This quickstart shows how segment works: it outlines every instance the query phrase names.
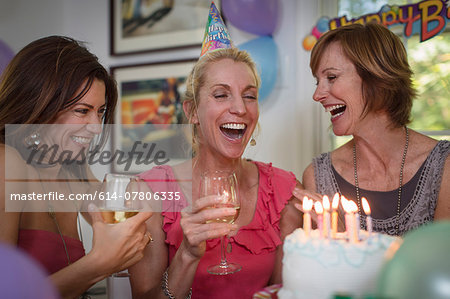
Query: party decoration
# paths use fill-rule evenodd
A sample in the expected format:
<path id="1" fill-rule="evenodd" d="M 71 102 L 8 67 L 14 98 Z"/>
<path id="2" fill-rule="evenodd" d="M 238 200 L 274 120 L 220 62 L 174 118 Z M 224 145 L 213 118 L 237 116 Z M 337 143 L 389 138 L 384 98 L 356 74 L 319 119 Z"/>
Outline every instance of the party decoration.
<path id="1" fill-rule="evenodd" d="M 325 17 L 321 17 L 313 28 L 311 32 L 311 34 L 307 35 L 303 40 L 302 45 L 305 50 L 309 51 L 313 48 L 320 36 L 329 30 L 329 18 Z"/>
<path id="2" fill-rule="evenodd" d="M 24 298 L 47 299 L 54 299 L 59 298 L 55 289 L 48 278 L 46 273 L 42 270 L 38 264 L 19 249 L 11 247 L 5 244 L 0 244 L 0 266 L 2 264 L 3 272 L 0 276 L 0 298 Z"/>
<path id="3" fill-rule="evenodd" d="M 346 15 L 332 19 L 327 22 L 327 26 L 325 26 L 325 19 L 321 17 L 313 29 L 311 34 L 317 37 L 317 30 L 321 33 L 354 23 L 359 23 L 363 24 L 371 22 L 376 22 L 382 24 L 388 28 L 395 25 L 404 25 L 403 34 L 407 39 L 415 34 L 419 34 L 421 43 L 440 34 L 446 27 L 447 23 L 450 19 L 450 1 L 446 0 L 426 0 L 417 3 L 404 5 L 400 6 L 396 5 L 383 5 L 379 11 L 375 13 L 371 13 L 348 20 Z M 309 50 L 304 47 L 305 50 Z"/>
<path id="4" fill-rule="evenodd" d="M 259 90 L 259 99 L 263 100 L 269 95 L 273 88 L 276 82 L 278 70 L 278 50 L 276 45 L 274 41 L 271 37 L 267 36 L 263 36 L 249 41 L 238 46 L 240 50 L 247 50 L 257 65 L 258 70 L 261 77 L 261 86 Z"/>
<path id="5" fill-rule="evenodd" d="M 378 281 L 378 296 L 381 298 L 395 298 L 399 299 L 410 298 L 450 298 L 450 221 L 436 222 L 421 227 L 405 235 L 403 243 L 395 253 L 390 261 L 385 265 L 380 273 Z"/>
<path id="6" fill-rule="evenodd" d="M 14 56 L 14 52 L 13 51 L 6 43 L 1 40 L 0 41 L 0 75 L 6 67 Z"/>
<path id="7" fill-rule="evenodd" d="M 235 27 L 244 31 L 258 35 L 272 35 L 277 25 L 279 5 L 278 0 L 226 0 L 221 2 L 224 15 Z"/>
<path id="8" fill-rule="evenodd" d="M 204 39 L 202 45 L 201 57 L 208 52 L 214 51 L 219 49 L 230 48 L 232 47 L 232 42 L 230 36 L 217 8 L 213 1 L 211 4 L 207 22 L 205 30 Z"/>

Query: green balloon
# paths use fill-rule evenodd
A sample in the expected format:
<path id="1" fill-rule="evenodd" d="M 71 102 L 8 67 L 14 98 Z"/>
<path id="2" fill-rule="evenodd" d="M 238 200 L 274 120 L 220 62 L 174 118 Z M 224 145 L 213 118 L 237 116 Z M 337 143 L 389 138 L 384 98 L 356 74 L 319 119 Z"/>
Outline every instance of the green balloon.
<path id="1" fill-rule="evenodd" d="M 380 273 L 377 290 L 378 296 L 382 298 L 409 299 L 419 298 L 434 299 L 450 299 L 450 221 L 442 221 L 428 224 L 421 227 L 408 233 L 404 236 L 403 243 L 395 253 L 390 261 L 385 264 Z"/>

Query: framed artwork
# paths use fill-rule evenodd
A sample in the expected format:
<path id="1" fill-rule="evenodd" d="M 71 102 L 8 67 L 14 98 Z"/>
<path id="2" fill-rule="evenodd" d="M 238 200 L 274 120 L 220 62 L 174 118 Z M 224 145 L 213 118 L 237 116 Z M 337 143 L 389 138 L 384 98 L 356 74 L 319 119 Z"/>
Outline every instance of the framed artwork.
<path id="1" fill-rule="evenodd" d="M 211 2 L 211 0 L 184 0 L 180 1 L 170 0 L 110 0 L 110 7 L 111 55 L 119 55 L 169 49 L 189 47 L 201 46 L 202 41 Z M 220 1 L 215 0 L 215 4 L 220 8 Z"/>
<path id="2" fill-rule="evenodd" d="M 185 82 L 188 75 L 197 59 L 191 59 L 168 62 L 114 67 L 110 69 L 117 83 L 118 91 L 118 101 L 115 116 L 115 122 L 112 132 L 112 147 L 113 153 L 120 152 L 132 155 L 125 158 L 132 162 L 120 163 L 115 159 L 112 166 L 114 172 L 123 172 L 138 173 L 149 169 L 153 166 L 148 163 L 136 163 L 137 158 L 146 157 L 148 162 L 152 160 L 157 153 L 162 151 L 166 158 L 174 162 L 191 158 L 190 143 L 190 127 L 187 123 L 182 107 L 183 94 L 186 88 Z"/>

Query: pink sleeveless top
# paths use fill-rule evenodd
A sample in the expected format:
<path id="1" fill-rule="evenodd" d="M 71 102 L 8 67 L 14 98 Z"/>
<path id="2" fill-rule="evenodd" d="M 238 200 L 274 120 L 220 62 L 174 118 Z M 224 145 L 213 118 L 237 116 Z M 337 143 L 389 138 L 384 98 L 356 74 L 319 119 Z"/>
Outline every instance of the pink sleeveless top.
<path id="1" fill-rule="evenodd" d="M 207 240 L 205 253 L 198 266 L 192 287 L 192 298 L 251 298 L 253 294 L 267 285 L 274 269 L 277 246 L 281 245 L 280 230 L 279 224 L 280 214 L 284 207 L 292 196 L 292 192 L 296 184 L 296 179 L 294 174 L 261 162 L 254 162 L 258 168 L 259 177 L 258 196 L 254 217 L 249 225 L 241 227 L 236 235 L 229 238 L 232 249 L 231 253 L 227 253 L 227 260 L 242 265 L 242 270 L 231 275 L 219 276 L 208 274 L 206 270 L 209 265 L 217 264 L 220 260 L 220 239 Z M 167 201 L 162 213 L 164 217 L 163 229 L 166 234 L 166 242 L 169 247 L 169 262 L 171 262 L 183 239 L 183 234 L 180 224 L 181 214 L 178 212 L 188 205 L 183 195 L 180 201 Z M 141 174 L 153 191 L 170 191 L 183 193 L 177 183 L 171 168 L 167 166 L 158 166 L 147 172 Z"/>
<path id="2" fill-rule="evenodd" d="M 60 235 L 57 233 L 43 230 L 21 229 L 19 231 L 17 246 L 23 249 L 43 266 L 49 275 L 55 273 L 68 265 L 67 255 Z M 81 241 L 64 235 L 64 238 L 71 263 L 76 261 L 85 255 L 84 247 Z"/>

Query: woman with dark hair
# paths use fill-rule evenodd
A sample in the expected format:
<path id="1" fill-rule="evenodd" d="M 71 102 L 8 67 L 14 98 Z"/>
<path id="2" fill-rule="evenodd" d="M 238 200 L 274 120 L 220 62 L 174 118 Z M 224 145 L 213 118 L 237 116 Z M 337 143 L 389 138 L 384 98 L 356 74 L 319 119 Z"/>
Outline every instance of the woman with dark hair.
<path id="1" fill-rule="evenodd" d="M 104 124 L 111 124 L 117 100 L 116 84 L 95 56 L 82 44 L 70 38 L 61 36 L 50 36 L 34 41 L 22 49 L 13 59 L 2 75 L 0 89 L 0 155 L 5 158 L 0 164 L 1 187 L 0 194 L 0 240 L 17 245 L 39 261 L 46 270 L 64 298 L 73 298 L 79 296 L 91 286 L 104 278 L 137 262 L 143 255 L 143 249 L 149 242 L 144 223 L 152 214 L 143 212 L 122 223 L 112 226 L 104 223 L 98 212 L 89 213 L 94 233 L 92 249 L 86 256 L 78 234 L 80 224 L 78 216 L 79 206 L 72 201 L 61 203 L 53 201 L 27 202 L 12 211 L 5 211 L 9 194 L 45 195 L 57 192 L 65 194 L 86 193 L 98 183 L 86 162 L 89 155 L 100 150 L 105 141 Z"/>
<path id="2" fill-rule="evenodd" d="M 370 204 L 374 230 L 393 235 L 401 235 L 421 225 L 431 221 L 450 217 L 450 185 L 445 183 L 450 181 L 450 142 L 435 140 L 407 127 L 410 121 L 412 102 L 416 94 L 412 82 L 412 72 L 408 63 L 406 51 L 399 37 L 380 24 L 370 23 L 365 25 L 353 24 L 329 31 L 320 38 L 312 50 L 310 66 L 317 83 L 313 99 L 322 105 L 331 115 L 332 129 L 337 136 L 352 135 L 353 139 L 329 153 L 325 153 L 314 159 L 312 164 L 308 166 L 303 175 L 303 182 L 306 189 L 331 196 L 337 192 L 357 203 L 361 216 L 361 227 L 365 228 L 365 216 L 361 209 L 361 200 L 364 196 Z M 305 192 L 298 189 L 297 196 L 301 197 Z"/>

